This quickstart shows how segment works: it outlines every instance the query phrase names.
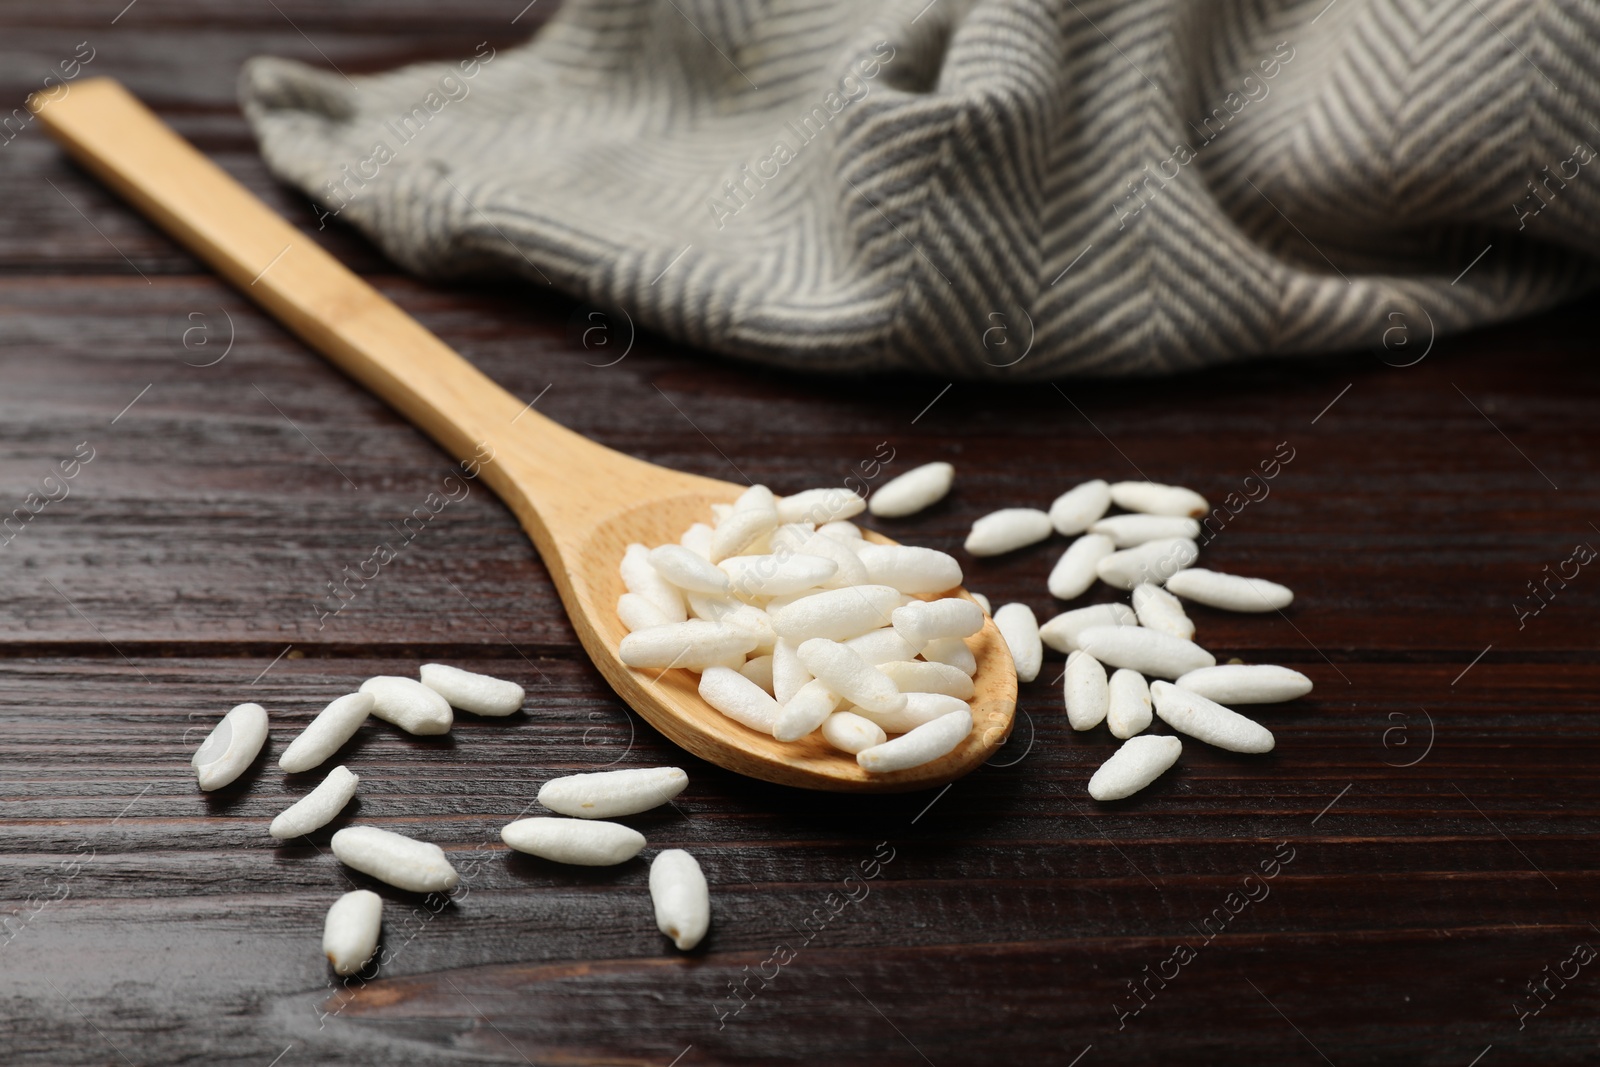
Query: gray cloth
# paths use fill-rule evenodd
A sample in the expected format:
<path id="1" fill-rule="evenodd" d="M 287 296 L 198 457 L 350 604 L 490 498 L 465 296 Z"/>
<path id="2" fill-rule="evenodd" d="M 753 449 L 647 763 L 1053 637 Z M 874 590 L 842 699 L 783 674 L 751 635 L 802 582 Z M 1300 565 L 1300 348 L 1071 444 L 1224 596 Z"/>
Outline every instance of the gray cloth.
<path id="1" fill-rule="evenodd" d="M 273 58 L 252 60 L 241 79 L 244 105 L 272 170 L 366 233 L 405 268 L 434 277 L 518 273 L 692 344 L 751 360 L 821 371 L 915 370 L 968 379 L 1159 373 L 1248 357 L 1368 349 L 1396 365 L 1414 358 L 1435 335 L 1544 308 L 1594 285 L 1600 244 L 1600 5 L 1593 0 L 855 0 L 569 0 L 529 45 L 354 79 Z"/>

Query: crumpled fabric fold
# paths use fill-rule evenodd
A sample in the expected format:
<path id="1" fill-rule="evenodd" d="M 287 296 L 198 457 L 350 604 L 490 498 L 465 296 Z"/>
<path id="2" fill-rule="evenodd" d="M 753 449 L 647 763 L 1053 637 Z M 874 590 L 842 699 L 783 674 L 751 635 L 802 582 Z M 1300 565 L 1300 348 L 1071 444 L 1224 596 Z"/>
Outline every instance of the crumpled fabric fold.
<path id="1" fill-rule="evenodd" d="M 1399 366 L 1440 335 L 1541 310 L 1594 287 L 1600 250 L 1600 6 L 1592 0 L 1480 0 L 1462 5 L 1414 0 L 891 0 L 569 0 L 528 44 L 352 79 L 277 58 L 253 59 L 242 73 L 241 98 L 271 171 L 318 201 L 320 218 L 356 226 L 406 269 L 434 278 L 514 274 L 698 347 L 757 362 L 826 373 L 914 371 L 967 380 L 1163 374 L 1245 358 L 1368 350 Z"/>

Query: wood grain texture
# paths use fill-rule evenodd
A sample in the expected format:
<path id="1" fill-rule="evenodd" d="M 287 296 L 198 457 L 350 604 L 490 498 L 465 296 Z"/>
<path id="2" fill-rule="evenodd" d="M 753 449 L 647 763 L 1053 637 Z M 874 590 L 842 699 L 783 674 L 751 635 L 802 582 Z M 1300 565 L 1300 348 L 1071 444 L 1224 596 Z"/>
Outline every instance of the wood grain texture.
<path id="1" fill-rule="evenodd" d="M 819 380 L 742 367 L 640 335 L 622 361 L 627 325 L 560 298 L 504 286 L 437 287 L 398 277 L 351 233 L 328 229 L 262 172 L 229 108 L 237 60 L 273 48 L 317 59 L 303 38 L 213 4 L 194 25 L 175 4 L 132 34 L 143 0 L 111 31 L 91 71 L 132 78 L 171 122 L 495 380 L 603 444 L 669 467 L 789 489 L 845 478 L 885 440 L 897 456 L 884 476 L 936 458 L 957 464 L 956 491 L 924 516 L 880 525 L 892 536 L 957 552 L 970 519 L 1097 475 L 1182 481 L 1220 501 L 1287 440 L 1296 456 L 1203 552 L 1206 564 L 1286 581 L 1298 595 L 1286 619 L 1193 611 L 1201 640 L 1220 655 L 1289 663 L 1316 680 L 1312 698 L 1259 713 L 1279 739 L 1264 759 L 1188 746 L 1176 770 L 1138 798 L 1095 806 L 1083 787 L 1114 742 L 1067 729 L 1059 707 L 1057 655 L 1023 692 L 1017 734 L 998 759 L 942 794 L 825 798 L 742 781 L 682 754 L 626 712 L 580 650 L 545 573 L 509 511 L 478 490 L 436 514 L 381 577 L 318 629 L 317 596 L 400 525 L 451 470 L 446 457 L 62 161 L 32 129 L 0 154 L 0 511 L 7 514 L 84 440 L 96 458 L 0 552 L 0 911 L 12 936 L 0 949 L 0 1059 L 9 1064 L 330 1063 L 872 1064 L 1145 1063 L 1591 1064 L 1599 1034 L 1600 977 L 1590 965 L 1537 1000 L 1526 987 L 1599 938 L 1598 589 L 1589 566 L 1520 626 L 1514 602 L 1581 541 L 1600 545 L 1600 390 L 1587 307 L 1439 343 L 1416 367 L 1393 369 L 1372 355 L 1243 367 L 1172 381 L 1012 389 L 923 379 Z M 340 990 L 317 951 L 322 912 L 347 883 L 325 845 L 275 846 L 264 828 L 315 776 L 282 776 L 268 760 L 213 801 L 194 791 L 187 756 L 231 704 L 259 698 L 273 714 L 272 757 L 324 702 L 375 672 L 405 672 L 434 659 L 504 675 L 529 686 L 528 710 L 503 722 L 464 716 L 448 740 L 413 739 L 374 724 L 340 756 L 365 779 L 356 818 L 413 830 L 450 848 L 471 892 L 436 914 L 426 900 L 385 889 L 388 962 L 379 979 Z M 632 820 L 657 846 L 694 849 L 713 884 L 713 925 L 703 949 L 680 959 L 653 929 L 641 860 L 614 871 L 568 872 L 500 848 L 495 835 L 555 773 L 674 761 L 691 773 L 678 806 Z M 406 4 L 392 23 L 361 9 L 281 5 L 342 65 L 451 51 L 436 16 Z M 53 56 L 116 14 L 83 5 L 0 13 L 6 54 Z M 973 589 L 1054 612 L 1043 583 L 1061 542 L 967 565 Z M 1283 841 L 1293 852 L 1260 900 L 1233 907 Z M 495 20 L 505 31 L 518 6 L 463 14 L 462 52 Z M 1182 944 L 1195 954 L 1163 988 L 1153 979 Z M 3 65 L 15 102 L 36 86 Z M 894 858 L 864 880 L 882 841 Z"/>

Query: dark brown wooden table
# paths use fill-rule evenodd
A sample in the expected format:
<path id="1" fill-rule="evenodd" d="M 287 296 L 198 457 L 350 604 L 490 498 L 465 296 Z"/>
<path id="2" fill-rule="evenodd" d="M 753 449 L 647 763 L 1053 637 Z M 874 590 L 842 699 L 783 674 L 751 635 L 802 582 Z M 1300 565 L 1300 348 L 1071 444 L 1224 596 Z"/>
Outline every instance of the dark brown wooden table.
<path id="1" fill-rule="evenodd" d="M 1052 655 L 1039 682 L 1024 686 L 1017 734 L 995 762 L 943 792 L 884 798 L 807 795 L 738 779 L 677 752 L 615 699 L 577 646 L 544 569 L 508 513 L 480 487 L 438 513 L 340 613 L 318 625 L 328 583 L 372 554 L 452 471 L 446 457 L 70 165 L 27 123 L 0 148 L 0 515 L 53 496 L 0 545 L 0 1056 L 4 1064 L 1011 1064 L 1591 1064 L 1600 1059 L 1600 857 L 1598 569 L 1562 562 L 1600 539 L 1593 317 L 1576 307 L 1525 322 L 1409 349 L 1256 364 L 1171 381 L 983 387 L 926 379 L 842 381 L 755 370 L 641 334 L 619 362 L 628 329 L 564 298 L 509 285 L 437 286 L 403 277 L 351 231 L 317 232 L 306 201 L 269 180 L 233 100 L 238 63 L 259 52 L 292 55 L 355 72 L 517 42 L 548 7 L 499 2 L 205 3 L 64 0 L 0 12 L 0 96 L 9 108 L 88 41 L 91 73 L 121 77 L 187 136 L 506 386 L 595 440 L 666 465 L 793 490 L 838 481 L 887 442 L 890 475 L 936 458 L 957 464 L 951 498 L 893 531 L 957 553 L 968 522 L 995 506 L 1035 504 L 1088 476 L 1170 479 L 1224 500 L 1285 443 L 1294 456 L 1205 550 L 1208 564 L 1286 581 L 1299 596 L 1285 618 L 1194 612 L 1202 640 L 1220 656 L 1293 664 L 1316 679 L 1312 698 L 1260 713 L 1279 738 L 1271 756 L 1244 758 L 1189 743 L 1178 769 L 1132 801 L 1095 805 L 1083 786 L 1113 742 L 1065 727 Z M 525 682 L 528 710 L 504 722 L 464 716 L 444 740 L 370 727 L 342 758 L 364 778 L 354 817 L 443 842 L 467 876 L 448 907 L 385 888 L 387 963 L 377 978 L 339 987 L 318 951 L 323 913 L 337 892 L 370 882 L 333 861 L 327 837 L 275 848 L 265 823 L 315 779 L 276 772 L 276 753 L 324 702 L 374 673 L 407 673 L 434 659 Z M 692 779 L 677 807 L 633 819 L 655 846 L 693 849 L 713 884 L 713 929 L 699 951 L 680 956 L 654 931 L 641 860 L 614 870 L 569 871 L 503 850 L 496 831 L 562 772 L 680 762 Z M 273 714 L 271 754 L 229 791 L 199 795 L 187 759 L 220 713 L 250 699 Z M 1043 582 L 1060 542 L 967 566 L 972 588 L 1053 613 Z M 1527 588 L 1562 570 L 1536 615 Z"/>

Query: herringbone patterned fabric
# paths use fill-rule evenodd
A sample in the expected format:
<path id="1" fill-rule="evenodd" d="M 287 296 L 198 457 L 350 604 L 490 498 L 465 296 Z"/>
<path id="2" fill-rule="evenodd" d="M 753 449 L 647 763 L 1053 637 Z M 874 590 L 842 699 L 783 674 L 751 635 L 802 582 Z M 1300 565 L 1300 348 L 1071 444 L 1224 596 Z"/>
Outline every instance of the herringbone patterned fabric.
<path id="1" fill-rule="evenodd" d="M 695 345 L 758 361 L 826 371 L 918 370 L 970 379 L 1164 373 L 1244 357 L 1371 349 L 1400 362 L 1402 344 L 1537 310 L 1591 288 L 1600 276 L 1600 3 L 1590 0 L 721 0 L 570 0 L 529 46 L 355 79 L 269 58 L 246 67 L 242 97 L 271 167 L 416 272 L 442 276 L 515 271 Z"/>

